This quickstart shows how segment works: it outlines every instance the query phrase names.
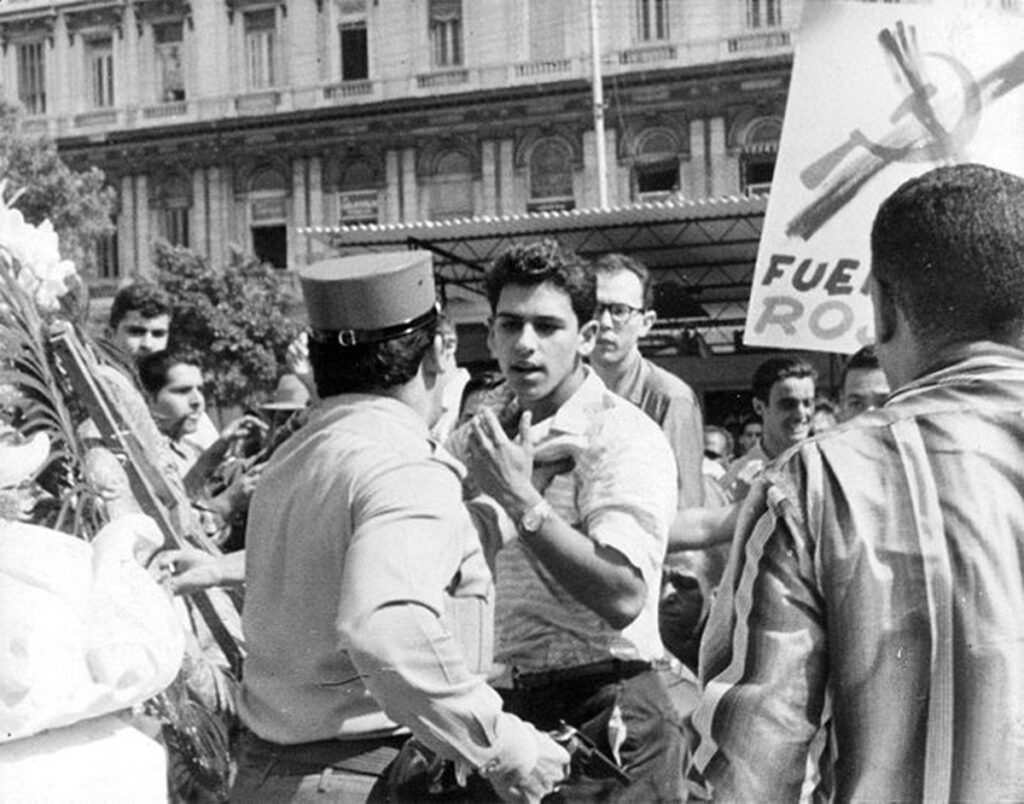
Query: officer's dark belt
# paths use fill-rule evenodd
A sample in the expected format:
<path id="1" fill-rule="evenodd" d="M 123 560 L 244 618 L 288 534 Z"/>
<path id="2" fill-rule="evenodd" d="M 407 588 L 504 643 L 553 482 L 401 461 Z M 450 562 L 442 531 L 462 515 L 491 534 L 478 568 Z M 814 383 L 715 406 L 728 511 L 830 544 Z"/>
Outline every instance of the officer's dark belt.
<path id="1" fill-rule="evenodd" d="M 242 748 L 248 758 L 272 761 L 273 771 L 279 774 L 306 774 L 316 772 L 327 767 L 354 772 L 378 774 L 397 756 L 403 744 L 409 739 L 408 735 L 387 736 L 355 740 L 326 740 L 288 745 L 266 741 L 251 732 L 245 732 L 242 737 Z"/>
<path id="2" fill-rule="evenodd" d="M 513 688 L 521 690 L 534 690 L 554 686 L 578 683 L 584 681 L 591 685 L 598 685 L 627 679 L 652 669 L 650 661 L 610 659 L 586 665 L 535 672 L 525 672 L 514 670 L 512 676 Z"/>

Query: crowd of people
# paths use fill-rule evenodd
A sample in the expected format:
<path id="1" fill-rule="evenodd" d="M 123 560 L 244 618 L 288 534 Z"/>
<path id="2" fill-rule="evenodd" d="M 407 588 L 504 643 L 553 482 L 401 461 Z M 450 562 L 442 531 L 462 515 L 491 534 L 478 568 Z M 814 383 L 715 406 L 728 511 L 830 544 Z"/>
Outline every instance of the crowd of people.
<path id="1" fill-rule="evenodd" d="M 430 254 L 418 251 L 325 259 L 299 272 L 309 324 L 272 399 L 217 430 L 206 414 L 199 363 L 167 346 L 173 309 L 159 290 L 141 283 L 120 291 L 106 333 L 140 391 L 170 458 L 160 465 L 188 498 L 196 539 L 149 562 L 156 581 L 179 597 L 227 587 L 243 593 L 238 634 L 246 659 L 229 690 L 233 801 L 378 801 L 987 800 L 1024 797 L 1024 538 L 1021 499 L 1024 443 L 1024 179 L 983 166 L 937 168 L 902 185 L 881 204 L 870 235 L 876 342 L 846 359 L 834 401 L 802 357 L 778 353 L 762 361 L 751 378 L 752 411 L 743 421 L 717 423 L 688 384 L 642 355 L 639 344 L 655 323 L 651 275 L 639 260 L 615 253 L 590 262 L 548 240 L 511 246 L 487 270 L 488 344 L 498 369 L 471 374 L 456 363 L 456 327 L 437 306 Z"/>

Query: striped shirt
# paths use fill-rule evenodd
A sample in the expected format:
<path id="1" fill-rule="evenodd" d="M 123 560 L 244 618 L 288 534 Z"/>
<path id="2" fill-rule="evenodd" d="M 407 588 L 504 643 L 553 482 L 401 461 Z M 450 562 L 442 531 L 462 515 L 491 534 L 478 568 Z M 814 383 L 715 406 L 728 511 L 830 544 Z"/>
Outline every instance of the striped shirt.
<path id="1" fill-rule="evenodd" d="M 711 783 L 716 800 L 795 801 L 804 778 L 809 748 L 819 731 L 827 738 L 817 760 L 824 792 L 840 800 L 995 800 L 1024 798 L 1024 352 L 979 343 L 947 355 L 949 363 L 896 392 L 886 406 L 794 448 L 769 467 L 747 500 L 701 651 L 702 701 L 692 720 L 699 737 L 693 767 Z"/>
<path id="2" fill-rule="evenodd" d="M 612 658 L 656 660 L 663 655 L 657 620 L 657 607 L 669 525 L 676 510 L 677 490 L 675 460 L 664 434 L 642 411 L 608 390 L 589 368 L 586 379 L 576 392 L 553 416 L 531 428 L 536 462 L 555 461 L 569 454 L 575 462 L 572 471 L 555 477 L 544 496 L 561 518 L 596 542 L 616 549 L 639 569 L 647 585 L 647 602 L 640 615 L 623 630 L 616 629 L 570 595 L 517 538 L 497 554 L 496 658 L 521 670 L 534 671 L 583 665 Z"/>

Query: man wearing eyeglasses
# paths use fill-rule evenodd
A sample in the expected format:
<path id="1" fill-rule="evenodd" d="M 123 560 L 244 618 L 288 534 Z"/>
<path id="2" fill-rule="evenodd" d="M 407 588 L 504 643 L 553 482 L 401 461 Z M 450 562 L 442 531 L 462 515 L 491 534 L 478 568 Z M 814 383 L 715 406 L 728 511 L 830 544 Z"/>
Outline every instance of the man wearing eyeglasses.
<path id="1" fill-rule="evenodd" d="M 656 316 L 653 306 L 653 285 L 648 269 L 638 260 L 619 253 L 610 253 L 595 261 L 592 268 L 596 278 L 597 298 L 595 317 L 599 327 L 595 347 L 590 357 L 592 367 L 608 388 L 637 406 L 660 426 L 672 448 L 678 471 L 678 506 L 680 510 L 704 506 L 703 450 L 703 426 L 701 409 L 693 391 L 685 382 L 642 356 L 638 342 L 653 326 Z M 663 643 L 673 655 L 695 666 L 695 648 L 705 606 L 701 589 L 703 555 L 692 552 L 672 555 L 672 566 L 665 565 L 665 582 L 659 607 L 659 626 Z M 670 690 L 683 694 L 669 679 Z"/>
<path id="2" fill-rule="evenodd" d="M 679 508 L 703 505 L 704 500 L 702 474 L 703 428 L 701 411 L 694 392 L 685 382 L 642 356 L 639 347 L 640 338 L 649 332 L 657 316 L 653 308 L 653 285 L 648 269 L 640 262 L 624 254 L 612 253 L 599 258 L 593 266 L 597 281 L 597 305 L 595 316 L 599 329 L 595 348 L 590 358 L 591 366 L 609 389 L 637 405 L 662 428 L 672 446 L 678 468 Z"/>

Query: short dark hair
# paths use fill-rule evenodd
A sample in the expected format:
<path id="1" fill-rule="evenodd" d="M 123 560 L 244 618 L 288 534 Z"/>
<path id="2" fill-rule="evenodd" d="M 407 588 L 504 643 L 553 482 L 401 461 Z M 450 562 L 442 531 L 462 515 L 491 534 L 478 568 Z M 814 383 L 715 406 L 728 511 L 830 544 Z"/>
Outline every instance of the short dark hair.
<path id="1" fill-rule="evenodd" d="M 506 384 L 506 378 L 500 371 L 492 370 L 484 370 L 471 375 L 464 386 L 460 397 L 459 414 L 465 409 L 467 401 L 474 393 L 492 391 Z"/>
<path id="2" fill-rule="evenodd" d="M 738 433 L 741 435 L 748 425 L 756 425 L 759 427 L 763 427 L 763 422 L 761 418 L 751 413 L 752 414 L 747 414 L 741 419 Z"/>
<path id="3" fill-rule="evenodd" d="M 174 366 L 182 364 L 196 366 L 201 368 L 201 364 L 194 352 L 183 350 L 169 349 L 155 352 L 144 355 L 137 360 L 137 370 L 140 384 L 145 392 L 151 396 L 155 396 L 167 385 L 169 372 Z"/>
<path id="4" fill-rule="evenodd" d="M 596 307 L 596 279 L 585 263 L 575 252 L 564 248 L 554 239 L 544 239 L 533 243 L 513 245 L 495 260 L 485 278 L 485 286 L 492 313 L 496 311 L 502 290 L 508 285 L 531 287 L 549 283 L 562 290 L 569 296 L 571 305 L 580 326 L 592 320 Z"/>
<path id="5" fill-rule="evenodd" d="M 817 382 L 817 372 L 811 364 L 802 358 L 791 356 L 771 357 L 761 363 L 755 371 L 752 380 L 752 396 L 765 403 L 769 402 L 771 390 L 775 383 L 790 378 L 802 378 L 807 377 Z"/>
<path id="6" fill-rule="evenodd" d="M 938 343 L 968 339 L 984 339 L 1019 345 L 1024 329 L 1024 178 L 978 164 L 961 164 L 937 168 L 904 183 L 881 204 L 871 230 L 872 275 L 886 289 L 916 336 Z"/>
<path id="7" fill-rule="evenodd" d="M 654 305 L 654 286 L 650 271 L 642 262 L 630 256 L 619 253 L 609 253 L 598 258 L 593 264 L 593 269 L 596 273 L 613 274 L 624 270 L 634 274 L 640 281 L 642 289 L 642 303 L 645 310 L 651 310 Z"/>
<path id="8" fill-rule="evenodd" d="M 851 371 L 858 370 L 881 370 L 881 365 L 876 352 L 874 345 L 870 344 L 863 347 L 851 356 L 847 360 L 842 369 L 839 386 L 841 389 L 845 388 L 845 383 L 848 375 Z"/>
<path id="9" fill-rule="evenodd" d="M 120 289 L 115 296 L 109 313 L 109 325 L 111 330 L 116 330 L 120 323 L 129 312 L 138 311 L 141 316 L 148 319 L 164 315 L 173 316 L 173 308 L 169 296 L 160 286 L 148 281 L 137 281 Z"/>
<path id="10" fill-rule="evenodd" d="M 414 377 L 432 345 L 437 331 L 437 318 L 429 324 L 400 337 L 375 343 L 342 346 L 336 337 L 309 337 L 309 357 L 318 396 L 324 398 L 346 393 L 361 393 L 378 391 L 403 385 Z"/>

